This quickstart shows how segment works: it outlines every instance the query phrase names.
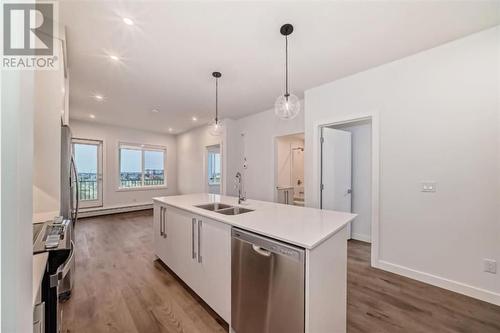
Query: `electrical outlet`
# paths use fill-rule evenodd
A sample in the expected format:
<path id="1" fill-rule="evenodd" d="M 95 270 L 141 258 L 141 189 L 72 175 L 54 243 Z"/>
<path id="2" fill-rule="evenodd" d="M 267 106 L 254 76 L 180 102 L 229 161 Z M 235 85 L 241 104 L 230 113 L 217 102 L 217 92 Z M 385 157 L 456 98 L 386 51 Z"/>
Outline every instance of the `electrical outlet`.
<path id="1" fill-rule="evenodd" d="M 436 188 L 437 186 L 436 182 L 422 182 L 421 187 L 421 191 L 424 192 L 436 192 Z"/>
<path id="2" fill-rule="evenodd" d="M 490 259 L 483 259 L 484 269 L 485 272 L 496 274 L 497 270 L 497 264 L 496 260 Z"/>

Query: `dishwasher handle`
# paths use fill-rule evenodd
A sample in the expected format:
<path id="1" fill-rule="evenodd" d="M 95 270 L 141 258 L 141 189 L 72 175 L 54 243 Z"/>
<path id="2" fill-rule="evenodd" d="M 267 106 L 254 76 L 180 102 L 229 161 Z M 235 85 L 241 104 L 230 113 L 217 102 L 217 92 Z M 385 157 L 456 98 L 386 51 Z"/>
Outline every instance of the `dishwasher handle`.
<path id="1" fill-rule="evenodd" d="M 272 253 L 269 251 L 261 247 L 254 244 L 252 244 L 252 249 L 260 255 L 267 257 L 270 257 Z"/>

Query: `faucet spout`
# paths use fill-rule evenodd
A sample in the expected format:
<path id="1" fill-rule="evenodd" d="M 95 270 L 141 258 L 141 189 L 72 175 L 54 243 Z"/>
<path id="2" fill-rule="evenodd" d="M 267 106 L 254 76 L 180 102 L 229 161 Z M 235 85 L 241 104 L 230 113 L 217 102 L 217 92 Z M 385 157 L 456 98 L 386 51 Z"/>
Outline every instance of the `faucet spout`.
<path id="1" fill-rule="evenodd" d="M 238 173 L 237 171 L 236 176 L 235 176 L 238 182 L 237 184 L 238 188 L 238 204 L 240 204 L 247 199 L 242 195 L 242 175 L 239 171 Z"/>

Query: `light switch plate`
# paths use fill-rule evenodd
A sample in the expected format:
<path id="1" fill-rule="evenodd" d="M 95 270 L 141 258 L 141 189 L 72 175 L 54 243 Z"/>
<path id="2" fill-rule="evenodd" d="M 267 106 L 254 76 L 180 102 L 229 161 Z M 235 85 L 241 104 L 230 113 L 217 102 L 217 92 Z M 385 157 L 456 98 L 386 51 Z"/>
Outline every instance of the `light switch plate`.
<path id="1" fill-rule="evenodd" d="M 436 192 L 437 183 L 435 182 L 422 182 L 421 187 L 421 191 L 424 192 Z"/>
<path id="2" fill-rule="evenodd" d="M 485 272 L 496 274 L 497 270 L 497 263 L 495 260 L 491 259 L 483 259 L 484 269 Z"/>

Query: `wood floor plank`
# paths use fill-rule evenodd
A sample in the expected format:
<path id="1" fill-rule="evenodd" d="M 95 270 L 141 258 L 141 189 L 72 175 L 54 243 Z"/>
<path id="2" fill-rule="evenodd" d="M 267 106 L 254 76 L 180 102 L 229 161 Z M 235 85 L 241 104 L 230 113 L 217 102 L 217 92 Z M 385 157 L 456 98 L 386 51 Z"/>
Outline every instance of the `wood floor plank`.
<path id="1" fill-rule="evenodd" d="M 214 313 L 201 303 L 197 296 L 175 277 L 173 273 L 153 258 L 152 211 L 137 212 L 82 219 L 76 226 L 76 278 L 72 298 L 64 304 L 63 332 L 80 333 L 118 332 L 123 333 L 218 333 L 227 332 L 227 325 L 221 325 Z M 480 301 L 420 282 L 370 267 L 370 244 L 350 240 L 348 247 L 348 298 L 347 325 L 349 333 L 491 333 L 500 333 L 500 307 Z M 317 333 L 337 333 L 333 332 L 312 332 Z"/>

